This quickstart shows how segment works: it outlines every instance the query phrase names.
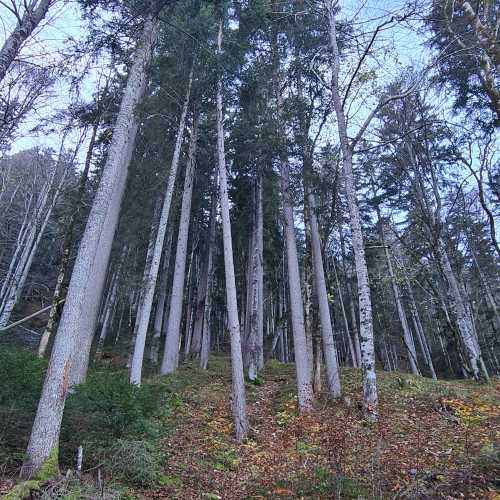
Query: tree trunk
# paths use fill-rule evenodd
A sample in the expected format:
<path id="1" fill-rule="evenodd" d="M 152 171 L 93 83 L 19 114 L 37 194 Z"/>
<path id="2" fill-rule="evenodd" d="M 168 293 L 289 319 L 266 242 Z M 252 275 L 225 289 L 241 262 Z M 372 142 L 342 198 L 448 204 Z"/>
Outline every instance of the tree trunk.
<path id="1" fill-rule="evenodd" d="M 282 203 L 284 215 L 284 229 L 286 242 L 287 264 L 292 329 L 294 344 L 299 409 L 301 413 L 309 411 L 312 407 L 313 395 L 310 366 L 306 339 L 304 319 L 304 308 L 303 304 L 295 234 L 293 208 L 291 203 L 289 169 L 288 162 L 280 160 Z"/>
<path id="2" fill-rule="evenodd" d="M 156 24 L 150 17 L 144 23 L 143 33 L 136 52 L 120 107 L 108 156 L 76 260 L 61 320 L 55 340 L 29 442 L 25 461 L 20 476 L 27 478 L 35 475 L 43 465 L 57 467 L 60 427 L 72 371 L 76 369 L 76 381 L 81 381 L 86 371 L 92 336 L 95 326 L 114 234 L 118 219 L 120 205 L 124 190 L 128 166 L 131 157 L 137 129 L 135 109 L 144 92 L 146 81 L 146 68 L 149 63 L 153 44 L 156 34 Z"/>
<path id="3" fill-rule="evenodd" d="M 231 228 L 228 191 L 225 157 L 222 90 L 222 75 L 219 75 L 217 86 L 217 142 L 220 200 L 223 235 L 223 243 L 226 289 L 227 314 L 231 345 L 232 391 L 232 407 L 236 439 L 242 442 L 248 431 L 248 424 L 246 412 L 246 407 L 244 377 L 241 344 L 241 335 L 239 321 L 234 267 Z M 222 47 L 223 22 L 222 18 L 219 25 L 218 42 L 218 54 L 220 58 Z"/>
<path id="4" fill-rule="evenodd" d="M 309 191 L 307 197 L 309 208 L 309 216 L 311 231 L 311 242 L 313 262 L 314 279 L 319 307 L 321 331 L 322 342 L 326 368 L 328 390 L 330 395 L 335 398 L 340 397 L 341 393 L 341 386 L 335 346 L 333 330 L 325 278 L 318 224 L 316 210 L 316 201 L 313 193 Z"/>
<path id="5" fill-rule="evenodd" d="M 336 5 L 330 0 L 325 0 L 328 14 L 330 43 L 333 57 L 332 78 L 332 96 L 337 122 L 338 133 L 341 146 L 345 187 L 349 210 L 352 239 L 358 287 L 360 324 L 360 335 L 361 363 L 363 374 L 363 396 L 365 409 L 372 418 L 376 419 L 378 414 L 378 400 L 376 380 L 374 342 L 372 308 L 368 272 L 365 255 L 364 244 L 352 163 L 352 148 L 348 138 L 346 120 L 340 95 L 339 82 L 340 57 L 337 43 L 336 24 L 334 9 Z"/>
<path id="6" fill-rule="evenodd" d="M 39 0 L 41 1 L 30 2 L 23 15 L 19 20 L 14 30 L 5 41 L 0 51 L 0 83 L 3 80 L 8 70 L 18 55 L 24 42 L 28 39 L 39 24 L 45 17 L 49 9 L 55 0 Z"/>
<path id="7" fill-rule="evenodd" d="M 35 220 L 32 228 L 30 237 L 26 246 L 22 254 L 14 275 L 13 281 L 2 307 L 0 318 L 0 328 L 7 326 L 13 310 L 20 298 L 29 272 L 42 237 L 65 181 L 68 171 L 63 165 L 64 170 L 61 174 L 59 181 L 52 194 L 52 198 L 46 211 L 44 213 L 45 205 L 45 201 L 40 212 L 40 226 L 38 226 L 38 220 Z M 51 192 L 52 181 L 47 189 Z"/>
<path id="8" fill-rule="evenodd" d="M 403 332 L 403 339 L 408 355 L 408 359 L 411 371 L 414 375 L 420 375 L 418 367 L 417 356 L 411 332 L 402 300 L 397 280 L 392 263 L 392 261 L 389 250 L 385 238 L 384 224 L 381 218 L 379 207 L 377 210 L 379 229 L 379 234 L 381 243 L 384 249 L 384 253 L 389 274 L 389 276 L 399 318 Z"/>
<path id="9" fill-rule="evenodd" d="M 143 358 L 147 333 L 161 259 L 165 237 L 178 167 L 184 133 L 186 117 L 190 99 L 190 95 L 193 78 L 193 69 L 192 67 L 189 77 L 185 100 L 183 106 L 179 123 L 175 146 L 162 207 L 149 275 L 144 286 L 144 294 L 139 325 L 135 342 L 130 374 L 130 382 L 134 384 L 140 385 L 141 381 Z"/>
<path id="10" fill-rule="evenodd" d="M 208 250 L 206 270 L 207 278 L 207 286 L 205 292 L 205 297 L 203 315 L 203 319 L 202 342 L 200 356 L 200 367 L 207 370 L 211 339 L 211 325 L 210 321 L 212 298 L 213 266 L 213 256 L 215 249 L 216 214 L 217 203 L 216 188 L 216 183 L 214 187 L 214 192 L 212 196 L 212 205 L 209 225 L 208 244 Z"/>
<path id="11" fill-rule="evenodd" d="M 52 335 L 56 327 L 61 301 L 65 295 L 64 284 L 70 263 L 71 251 L 73 243 L 75 225 L 79 216 L 87 182 L 100 119 L 98 117 L 93 124 L 91 136 L 85 162 L 84 169 L 80 177 L 76 199 L 66 227 L 65 237 L 63 242 L 62 257 L 52 301 L 52 306 L 49 313 L 49 318 L 46 326 L 41 338 L 38 350 L 38 357 L 43 358 Z"/>
<path id="12" fill-rule="evenodd" d="M 358 368 L 357 356 L 356 353 L 350 332 L 348 320 L 343 298 L 342 291 L 340 284 L 336 267 L 335 261 L 333 261 L 333 268 L 336 285 L 343 318 L 344 322 L 345 332 L 348 340 L 349 350 L 352 362 L 352 366 L 355 368 Z"/>
<path id="13" fill-rule="evenodd" d="M 363 398 L 365 410 L 372 418 L 377 419 L 378 413 L 377 377 L 375 370 L 375 353 L 373 337 L 373 322 L 372 307 L 366 262 L 363 237 L 352 164 L 352 148 L 347 135 L 347 124 L 340 96 L 339 81 L 340 57 L 338 48 L 334 4 L 331 0 L 326 0 L 328 15 L 330 43 L 333 57 L 332 80 L 332 93 L 333 105 L 337 119 L 337 125 L 342 154 L 342 162 L 349 213 L 357 281 L 358 281 L 359 311 L 359 329 L 361 356 L 361 365 L 363 373 Z"/>
<path id="14" fill-rule="evenodd" d="M 187 253 L 194 176 L 198 135 L 198 116 L 195 116 L 193 126 L 190 142 L 184 184 L 180 219 L 172 288 L 167 326 L 166 331 L 165 348 L 160 371 L 163 374 L 173 373 L 178 367 L 179 354 L 180 332 L 184 294 L 184 289 Z M 186 321 L 191 321 L 188 316 Z"/>
<path id="15" fill-rule="evenodd" d="M 256 275 L 257 297 L 257 333 L 256 338 L 257 360 L 257 369 L 261 371 L 264 367 L 264 273 L 263 250 L 263 185 L 262 174 L 259 174 L 257 182 L 257 201 L 256 224 L 256 250 L 257 256 Z"/>
<path id="16" fill-rule="evenodd" d="M 159 294 L 156 306 L 154 325 L 154 332 L 150 348 L 149 358 L 152 363 L 158 364 L 159 356 L 160 342 L 166 315 L 168 314 L 168 310 L 166 310 L 167 300 L 167 287 L 172 249 L 173 231 L 174 225 L 170 223 L 168 230 L 163 260 L 162 274 L 159 285 Z"/>
<path id="17" fill-rule="evenodd" d="M 459 285 L 452 268 L 449 260 L 444 242 L 439 236 L 436 249 L 443 272 L 448 283 L 455 307 L 455 311 L 457 322 L 468 360 L 470 369 L 475 379 L 478 380 L 481 378 L 480 369 L 480 353 L 474 340 L 473 329 L 471 320 L 467 313 L 467 309 L 462 296 Z M 487 371 L 483 370 L 484 379 L 488 380 L 489 378 Z"/>

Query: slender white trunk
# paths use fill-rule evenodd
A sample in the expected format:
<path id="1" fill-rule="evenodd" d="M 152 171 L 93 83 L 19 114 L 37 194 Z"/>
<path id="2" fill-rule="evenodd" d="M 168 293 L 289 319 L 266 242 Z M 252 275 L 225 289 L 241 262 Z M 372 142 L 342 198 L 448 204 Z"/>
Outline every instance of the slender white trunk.
<path id="1" fill-rule="evenodd" d="M 200 352 L 202 341 L 203 324 L 205 304 L 207 292 L 208 278 L 207 261 L 203 265 L 200 278 L 198 283 L 196 301 L 195 299 L 193 317 L 194 317 L 192 338 L 189 352 L 186 352 L 186 358 L 192 353 L 197 356 Z"/>
<path id="2" fill-rule="evenodd" d="M 141 381 L 143 358 L 147 333 L 161 259 L 172 199 L 178 167 L 184 133 L 186 117 L 190 99 L 190 95 L 193 78 L 193 70 L 191 68 L 186 95 L 180 119 L 175 146 L 162 207 L 159 225 L 157 233 L 151 265 L 148 277 L 144 286 L 143 293 L 143 301 L 141 309 L 140 321 L 138 327 L 131 364 L 130 377 L 131 383 L 140 385 Z"/>
<path id="3" fill-rule="evenodd" d="M 166 312 L 167 298 L 167 287 L 172 249 L 173 231 L 174 225 L 170 223 L 167 236 L 167 241 L 163 258 L 163 263 L 162 276 L 159 285 L 159 294 L 156 307 L 154 325 L 154 332 L 151 344 L 149 357 L 150 361 L 156 364 L 158 363 L 160 343 Z"/>
<path id="4" fill-rule="evenodd" d="M 347 337 L 348 341 L 349 349 L 353 367 L 358 368 L 357 358 L 356 353 L 350 332 L 349 324 L 345 307 L 342 291 L 339 280 L 335 262 L 333 260 L 333 268 L 335 280 L 337 288 L 337 292 L 339 297 L 339 301 L 341 306 L 342 315 L 344 322 L 345 333 Z"/>
<path id="5" fill-rule="evenodd" d="M 184 293 L 184 288 L 188 240 L 191 210 L 192 194 L 193 189 L 198 133 L 198 117 L 195 115 L 193 128 L 189 147 L 189 151 L 184 183 L 181 211 L 176 252 L 172 290 L 166 334 L 164 353 L 160 371 L 163 374 L 173 373 L 178 368 L 180 335 L 180 331 Z M 190 319 L 188 316 L 187 320 L 189 323 Z"/>
<path id="6" fill-rule="evenodd" d="M 193 296 L 196 291 L 195 280 L 198 274 L 199 257 L 196 255 L 197 251 L 197 243 L 193 242 L 186 280 L 187 284 L 185 291 L 186 316 L 184 328 L 184 339 L 185 343 L 184 348 L 185 349 L 184 353 L 186 360 L 191 348 L 192 327 L 193 319 Z M 181 342 L 182 334 L 179 337 L 179 352 L 181 347 Z"/>
<path id="7" fill-rule="evenodd" d="M 122 100 L 108 156 L 76 260 L 61 320 L 55 340 L 29 442 L 25 460 L 21 473 L 22 477 L 30 477 L 36 474 L 48 459 L 54 467 L 57 461 L 60 428 L 73 365 L 78 351 L 84 351 L 80 359 L 88 360 L 92 336 L 97 318 L 111 247 L 125 185 L 127 169 L 131 157 L 137 129 L 134 111 L 144 92 L 146 80 L 146 68 L 149 63 L 153 44 L 156 34 L 156 23 L 149 17 L 145 22 L 141 39 L 138 46 Z"/>
<path id="8" fill-rule="evenodd" d="M 381 243 L 384 249 L 384 253 L 385 257 L 397 310 L 403 332 L 403 339 L 408 355 L 408 359 L 411 371 L 415 375 L 420 375 L 417 362 L 417 356 L 412 336 L 403 304 L 396 276 L 394 270 L 390 253 L 385 238 L 385 227 L 381 217 L 379 210 L 377 206 L 377 211 L 379 227 L 379 232 Z"/>
<path id="9" fill-rule="evenodd" d="M 332 322 L 328 300 L 328 295 L 326 285 L 319 232 L 316 210 L 316 201 L 313 193 L 309 191 L 307 198 L 309 206 L 309 215 L 311 230 L 311 242 L 313 262 L 314 279 L 319 307 L 321 331 L 322 342 L 326 368 L 328 390 L 331 396 L 338 397 L 341 395 L 341 386 L 335 346 L 334 341 Z"/>
<path id="10" fill-rule="evenodd" d="M 256 243 L 257 263 L 256 270 L 257 302 L 257 333 L 256 338 L 257 360 L 257 369 L 261 371 L 264 367 L 264 273 L 263 250 L 263 183 L 262 174 L 258 176 L 257 195 L 256 231 Z"/>
<path id="11" fill-rule="evenodd" d="M 258 325 L 257 326 L 258 292 L 257 278 L 258 256 L 258 250 L 256 240 L 256 221 L 254 217 L 249 256 L 248 277 L 247 284 L 249 293 L 248 293 L 246 317 L 248 318 L 248 334 L 246 344 L 246 351 L 248 374 L 249 379 L 253 381 L 257 378 L 258 368 L 257 337 L 258 333 L 257 331 Z"/>
<path id="12" fill-rule="evenodd" d="M 225 271 L 227 316 L 231 347 L 232 391 L 232 408 L 236 439 L 241 442 L 248 432 L 243 365 L 241 345 L 241 334 L 238 313 L 232 241 L 225 153 L 223 105 L 222 90 L 223 92 L 222 75 L 219 75 L 217 86 L 217 146 L 220 200 L 223 236 L 223 246 Z M 220 58 L 222 49 L 223 22 L 222 18 L 219 25 L 218 42 L 218 54 Z"/>
<path id="13" fill-rule="evenodd" d="M 294 344 L 299 410 L 304 413 L 312 409 L 313 394 L 310 365 L 305 331 L 304 316 L 304 308 L 303 304 L 295 234 L 293 208 L 291 203 L 289 169 L 287 161 L 280 161 L 282 202 L 284 215 L 284 229 L 286 242 L 288 279 L 290 299 L 290 312 Z"/>
<path id="14" fill-rule="evenodd" d="M 335 3 L 330 0 L 325 0 L 328 15 L 330 44 L 333 56 L 332 79 L 332 96 L 337 122 L 338 133 L 341 146 L 345 188 L 349 210 L 353 246 L 358 287 L 360 323 L 360 337 L 361 363 L 363 374 L 363 396 L 365 409 L 372 418 L 377 418 L 378 412 L 378 398 L 376 380 L 374 343 L 372 308 L 368 272 L 365 255 L 364 244 L 352 162 L 352 148 L 347 135 L 347 126 L 339 86 L 340 57 L 337 42 L 335 11 Z"/>
<path id="15" fill-rule="evenodd" d="M 0 328 L 7 326 L 14 308 L 19 300 L 35 255 L 44 232 L 57 201 L 68 172 L 65 168 L 60 177 L 59 182 L 52 194 L 52 198 L 49 206 L 44 214 L 39 214 L 43 216 L 39 227 L 35 220 L 32 230 L 32 234 L 18 264 L 11 288 L 2 309 L 0 317 Z M 45 207 L 46 201 L 43 204 Z"/>
<path id="16" fill-rule="evenodd" d="M 479 380 L 481 376 L 480 352 L 477 344 L 474 339 L 474 335 L 472 321 L 468 313 L 459 285 L 452 268 L 443 239 L 439 237 L 437 243 L 437 253 L 454 302 L 456 318 L 461 337 L 469 363 L 469 367 L 475 379 Z M 488 373 L 483 369 L 483 376 L 488 380 Z"/>

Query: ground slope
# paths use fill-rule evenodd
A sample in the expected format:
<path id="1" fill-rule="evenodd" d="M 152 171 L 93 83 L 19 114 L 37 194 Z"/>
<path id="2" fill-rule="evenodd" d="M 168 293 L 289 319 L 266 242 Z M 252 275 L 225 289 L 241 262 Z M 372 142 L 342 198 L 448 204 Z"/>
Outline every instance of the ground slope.
<path id="1" fill-rule="evenodd" d="M 142 491 L 149 498 L 210 498 L 214 499 L 279 498 L 497 498 L 499 463 L 498 459 L 500 431 L 499 381 L 487 387 L 466 381 L 434 381 L 398 373 L 379 373 L 380 419 L 376 425 L 364 419 L 360 407 L 360 372 L 346 368 L 342 374 L 344 399 L 333 402 L 321 397 L 311 415 L 297 416 L 293 366 L 270 362 L 262 375 L 262 385 L 247 385 L 248 410 L 251 427 L 250 437 L 240 446 L 233 441 L 229 401 L 230 375 L 226 359 L 214 359 L 208 374 L 192 366 L 184 367 L 169 383 L 178 401 L 173 415 L 174 429 L 161 443 L 166 454 L 164 486 L 153 491 Z"/>
<path id="2" fill-rule="evenodd" d="M 122 359 L 108 356 L 91 369 L 86 383 L 69 398 L 62 427 L 60 460 L 62 476 L 42 482 L 32 498 L 56 499 L 122 499 L 147 498 L 180 499 L 303 499 L 456 498 L 476 498 L 499 499 L 500 475 L 500 382 L 482 385 L 469 381 L 435 381 L 400 373 L 377 372 L 380 401 L 380 419 L 376 424 L 365 419 L 360 406 L 361 375 L 359 370 L 342 369 L 343 398 L 333 402 L 321 393 L 312 413 L 304 416 L 297 415 L 294 366 L 269 361 L 257 384 L 246 383 L 250 434 L 242 445 L 234 442 L 230 406 L 230 366 L 228 357 L 212 356 L 208 372 L 200 370 L 195 362 L 182 365 L 176 374 L 165 377 L 149 376 L 141 388 L 130 386 Z M 0 494 L 10 492 L 16 484 L 43 380 L 46 365 L 27 351 L 3 349 L 0 353 Z M 76 449 L 81 445 L 85 451 L 82 477 L 66 471 L 73 468 Z"/>

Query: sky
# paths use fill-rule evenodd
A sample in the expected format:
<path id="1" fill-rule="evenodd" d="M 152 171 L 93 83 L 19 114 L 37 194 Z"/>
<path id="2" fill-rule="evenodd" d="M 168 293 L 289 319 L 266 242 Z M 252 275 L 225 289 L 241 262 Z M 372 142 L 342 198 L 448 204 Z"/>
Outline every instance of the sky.
<path id="1" fill-rule="evenodd" d="M 67 45 L 69 39 L 80 40 L 85 37 L 85 23 L 82 19 L 77 4 L 73 1 L 57 0 L 46 19 L 38 29 L 36 34 L 23 48 L 21 56 L 42 65 L 60 58 L 59 51 Z M 380 82 L 390 81 L 400 67 L 413 63 L 421 65 L 427 55 L 417 34 L 403 27 L 383 32 L 379 37 L 377 44 L 385 49 L 384 55 L 376 60 L 367 60 L 366 65 L 372 67 L 376 72 Z M 43 108 L 29 118 L 20 130 L 20 136 L 12 146 L 11 153 L 35 146 L 48 146 L 57 151 L 60 146 L 61 135 L 59 131 L 35 134 L 30 132 L 44 118 L 48 117 L 57 110 L 63 110 L 68 106 L 70 99 L 68 81 L 60 80 L 55 85 Z M 374 29 L 380 17 L 388 13 L 401 10 L 405 2 L 394 0 L 366 0 L 362 2 L 358 0 L 345 0 L 341 2 L 342 10 L 339 19 L 347 18 L 368 32 Z M 0 3 L 0 45 L 15 26 L 15 17 Z M 83 99 L 90 99 L 96 87 L 97 76 L 95 70 L 81 88 Z M 352 123 L 355 128 L 362 121 L 375 102 L 361 102 Z M 76 133 L 67 142 L 79 140 Z M 20 4 L 22 0 L 4 0 L 7 2 L 16 1 Z M 356 58 L 352 58 L 352 66 L 357 63 Z"/>

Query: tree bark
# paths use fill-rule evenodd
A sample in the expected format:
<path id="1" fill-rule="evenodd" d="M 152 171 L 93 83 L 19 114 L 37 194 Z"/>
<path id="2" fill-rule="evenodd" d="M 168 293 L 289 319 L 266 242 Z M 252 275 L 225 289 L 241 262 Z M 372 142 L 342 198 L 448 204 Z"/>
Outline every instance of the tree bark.
<path id="1" fill-rule="evenodd" d="M 141 381 L 144 352 L 147 333 L 161 259 L 168 222 L 173 194 L 177 173 L 184 133 L 186 117 L 190 100 L 190 95 L 193 78 L 193 68 L 191 68 L 187 88 L 186 95 L 181 114 L 177 136 L 161 212 L 159 224 L 154 248 L 152 261 L 148 277 L 144 286 L 144 294 L 139 325 L 138 328 L 131 365 L 130 378 L 131 383 L 140 385 Z"/>
<path id="2" fill-rule="evenodd" d="M 57 465 L 59 433 L 67 394 L 70 386 L 71 372 L 77 370 L 77 381 L 82 380 L 86 371 L 92 336 L 97 318 L 99 305 L 113 238 L 116 227 L 128 169 L 137 130 L 135 115 L 136 106 L 143 96 L 146 82 L 146 69 L 151 57 L 152 47 L 156 34 L 156 22 L 151 18 L 146 18 L 140 42 L 136 51 L 121 104 L 108 156 L 76 260 L 61 320 L 55 340 L 29 442 L 21 476 L 27 478 L 35 475 L 48 460 L 53 467 Z M 83 351 L 75 366 L 78 351 Z"/>
<path id="3" fill-rule="evenodd" d="M 313 262 L 314 279 L 319 307 L 322 342 L 326 368 L 328 390 L 330 395 L 335 398 L 340 397 L 341 393 L 341 386 L 333 332 L 332 319 L 330 314 L 323 262 L 321 251 L 321 245 L 316 210 L 316 201 L 313 193 L 309 191 L 307 197 L 309 208 L 309 216 L 311 231 L 311 242 Z"/>
<path id="4" fill-rule="evenodd" d="M 38 357 L 43 358 L 52 335 L 55 329 L 59 312 L 59 305 L 65 294 L 64 284 L 70 263 L 71 251 L 73 243 L 75 225 L 79 216 L 87 182 L 100 119 L 98 116 L 93 125 L 90 140 L 83 171 L 80 177 L 75 204 L 69 218 L 66 229 L 62 252 L 62 257 L 52 301 L 52 306 L 49 313 L 49 318 L 46 326 L 41 338 L 38 350 Z"/>
<path id="5" fill-rule="evenodd" d="M 41 1 L 30 2 L 23 15 L 18 21 L 14 30 L 5 41 L 0 51 L 0 83 L 3 80 L 8 70 L 18 55 L 24 42 L 30 37 L 35 29 L 45 17 L 49 9 L 55 0 L 39 0 Z"/>
<path id="6" fill-rule="evenodd" d="M 200 367 L 207 370 L 211 339 L 211 322 L 210 322 L 212 298 L 213 266 L 213 256 L 215 249 L 216 215 L 217 201 L 216 190 L 216 186 L 215 184 L 212 199 L 212 205 L 209 225 L 208 246 L 208 250 L 206 270 L 207 276 L 207 286 L 205 292 L 205 297 L 203 315 L 203 321 L 202 340 L 200 356 Z"/>
<path id="7" fill-rule="evenodd" d="M 360 323 L 360 335 L 361 363 L 363 374 L 363 397 L 365 409 L 372 418 L 376 419 L 378 415 L 378 398 L 376 380 L 374 342 L 372 308 L 369 283 L 368 271 L 366 262 L 363 237 L 352 163 L 352 147 L 348 139 L 346 119 L 340 95 L 339 82 L 340 57 L 337 43 L 336 24 L 334 9 L 336 4 L 330 0 L 325 0 L 328 15 L 330 43 L 333 57 L 332 78 L 332 96 L 337 122 L 338 133 L 341 146 L 345 187 L 349 210 L 353 246 L 358 287 Z"/>
<path id="8" fill-rule="evenodd" d="M 418 367 L 417 356 L 413 339 L 402 300 L 401 295 L 392 263 L 392 261 L 387 243 L 385 237 L 384 224 L 381 217 L 379 208 L 377 207 L 380 240 L 383 247 L 390 280 L 393 293 L 399 318 L 403 332 L 403 341 L 408 354 L 408 360 L 411 370 L 414 375 L 420 375 Z"/>
<path id="9" fill-rule="evenodd" d="M 172 249 L 173 231 L 174 225 L 170 223 L 168 230 L 164 252 L 162 274 L 159 285 L 159 294 L 156 306 L 154 325 L 154 332 L 150 348 L 149 358 L 152 363 L 158 364 L 161 337 L 166 316 L 168 313 L 167 304 L 169 303 L 167 293 L 167 287 Z"/>
<path id="10" fill-rule="evenodd" d="M 448 283 L 455 307 L 455 313 L 459 329 L 473 377 L 478 381 L 481 377 L 481 372 L 480 353 L 474 340 L 472 322 L 468 314 L 466 306 L 461 293 L 459 285 L 452 268 L 446 249 L 444 242 L 439 236 L 436 251 L 445 277 Z M 483 370 L 484 379 L 489 380 L 487 371 Z"/>
<path id="11" fill-rule="evenodd" d="M 160 371 L 163 374 L 173 373 L 178 368 L 180 335 L 180 330 L 182 315 L 187 252 L 193 187 L 198 136 L 198 116 L 195 116 L 193 126 L 189 147 L 188 160 L 185 175 L 180 219 L 172 288 L 167 326 L 166 331 L 165 348 Z M 187 321 L 191 320 L 188 316 Z"/>
<path id="12" fill-rule="evenodd" d="M 241 345 L 241 336 L 238 312 L 234 266 L 230 216 L 226 166 L 225 160 L 224 127 L 222 91 L 222 75 L 219 75 L 217 86 L 217 142 L 220 200 L 223 235 L 223 242 L 226 288 L 226 294 L 228 325 L 231 343 L 232 395 L 232 407 L 236 439 L 241 442 L 248 432 L 243 365 Z M 222 18 L 219 25 L 218 42 L 218 54 L 220 58 L 222 47 L 223 21 Z"/>

